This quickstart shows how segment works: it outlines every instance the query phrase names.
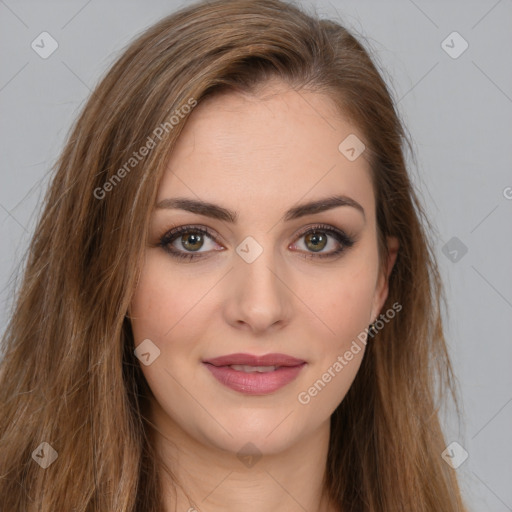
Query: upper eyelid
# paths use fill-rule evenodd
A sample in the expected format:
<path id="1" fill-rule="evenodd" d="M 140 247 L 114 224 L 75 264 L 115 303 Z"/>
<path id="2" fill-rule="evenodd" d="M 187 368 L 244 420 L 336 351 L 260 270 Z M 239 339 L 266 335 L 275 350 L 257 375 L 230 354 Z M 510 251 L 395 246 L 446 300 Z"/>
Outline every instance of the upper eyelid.
<path id="1" fill-rule="evenodd" d="M 192 232 L 196 230 L 203 233 L 207 236 L 214 240 L 218 238 L 223 241 L 224 239 L 220 234 L 216 234 L 215 230 L 206 226 L 202 225 L 190 224 L 192 225 L 180 225 L 169 229 L 165 232 L 161 238 L 163 239 L 168 237 L 171 238 L 179 237 L 180 235 L 189 231 Z"/>
<path id="2" fill-rule="evenodd" d="M 182 234 L 191 231 L 197 230 L 204 233 L 207 236 L 213 241 L 216 242 L 218 237 L 224 243 L 224 238 L 213 229 L 201 224 L 184 224 L 168 229 L 160 239 L 170 238 L 173 241 Z M 311 231 L 318 230 L 323 230 L 327 232 L 331 232 L 343 234 L 350 239 L 356 239 L 343 229 L 324 223 L 313 223 L 313 224 L 300 229 L 295 235 L 296 239 L 302 237 Z"/>

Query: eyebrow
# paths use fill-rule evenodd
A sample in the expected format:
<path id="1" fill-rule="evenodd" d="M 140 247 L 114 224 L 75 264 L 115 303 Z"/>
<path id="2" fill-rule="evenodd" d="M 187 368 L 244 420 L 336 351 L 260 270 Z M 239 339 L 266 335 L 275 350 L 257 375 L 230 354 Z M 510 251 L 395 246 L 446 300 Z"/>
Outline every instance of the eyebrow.
<path id="1" fill-rule="evenodd" d="M 238 219 L 238 212 L 225 208 L 215 204 L 198 200 L 186 198 L 166 198 L 157 203 L 156 209 L 179 209 L 224 221 L 232 223 L 236 223 Z M 343 206 L 353 207 L 362 213 L 363 216 L 366 220 L 364 208 L 356 201 L 348 196 L 340 195 L 336 195 L 302 204 L 294 207 L 288 210 L 283 217 L 284 221 L 288 221 L 297 219 L 307 215 L 315 214 L 335 208 Z"/>

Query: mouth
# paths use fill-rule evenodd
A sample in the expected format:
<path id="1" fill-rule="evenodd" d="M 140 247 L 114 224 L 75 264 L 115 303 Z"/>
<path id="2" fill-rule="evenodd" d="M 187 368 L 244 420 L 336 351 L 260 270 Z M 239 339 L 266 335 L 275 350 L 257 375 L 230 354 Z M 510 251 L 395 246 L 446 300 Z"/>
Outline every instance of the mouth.
<path id="1" fill-rule="evenodd" d="M 259 356 L 245 353 L 238 353 L 217 357 L 202 361 L 217 366 L 242 366 L 267 368 L 270 367 L 290 367 L 299 365 L 305 363 L 305 361 L 286 354 L 273 353 Z"/>
<path id="2" fill-rule="evenodd" d="M 242 371 L 246 373 L 252 373 L 257 372 L 264 373 L 274 371 L 279 368 L 281 367 L 277 366 L 260 366 L 238 365 L 229 365 L 229 368 L 233 368 L 231 369 L 238 371 Z"/>
<path id="3" fill-rule="evenodd" d="M 249 354 L 232 354 L 203 361 L 203 363 L 217 381 L 231 389 L 241 393 L 253 395 L 265 395 L 276 391 L 287 385 L 296 378 L 307 362 L 284 354 L 269 354 L 262 356 L 256 356 Z"/>

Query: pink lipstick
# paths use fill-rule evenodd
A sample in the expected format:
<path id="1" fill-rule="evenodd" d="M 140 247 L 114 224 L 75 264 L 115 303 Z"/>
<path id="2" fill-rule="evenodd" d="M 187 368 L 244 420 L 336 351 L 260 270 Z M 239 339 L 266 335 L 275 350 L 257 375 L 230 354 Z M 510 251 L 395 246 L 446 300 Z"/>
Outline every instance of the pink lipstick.
<path id="1" fill-rule="evenodd" d="M 206 360 L 202 362 L 218 381 L 230 388 L 241 393 L 253 395 L 261 395 L 271 393 L 283 387 L 295 379 L 306 364 L 306 361 L 283 354 L 268 354 L 260 356 L 248 354 L 238 353 Z"/>

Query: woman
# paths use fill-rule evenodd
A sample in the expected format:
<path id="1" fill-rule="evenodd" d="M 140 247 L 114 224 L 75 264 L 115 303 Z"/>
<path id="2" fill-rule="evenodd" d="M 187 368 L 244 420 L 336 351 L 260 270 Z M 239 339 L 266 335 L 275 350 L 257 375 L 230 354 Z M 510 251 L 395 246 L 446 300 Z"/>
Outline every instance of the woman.
<path id="1" fill-rule="evenodd" d="M 443 398 L 449 391 L 455 397 L 440 312 L 442 287 L 424 226 L 428 224 L 408 177 L 403 150 L 407 139 L 384 81 L 361 44 L 339 23 L 316 19 L 280 0 L 219 0 L 191 5 L 151 27 L 128 47 L 93 93 L 76 124 L 59 161 L 32 244 L 15 310 L 4 339 L 0 378 L 1 423 L 0 502 L 2 511 L 46 511 L 303 510 L 328 512 L 465 511 L 454 473 L 440 456 L 446 446 L 438 419 L 434 383 L 438 377 Z"/>

